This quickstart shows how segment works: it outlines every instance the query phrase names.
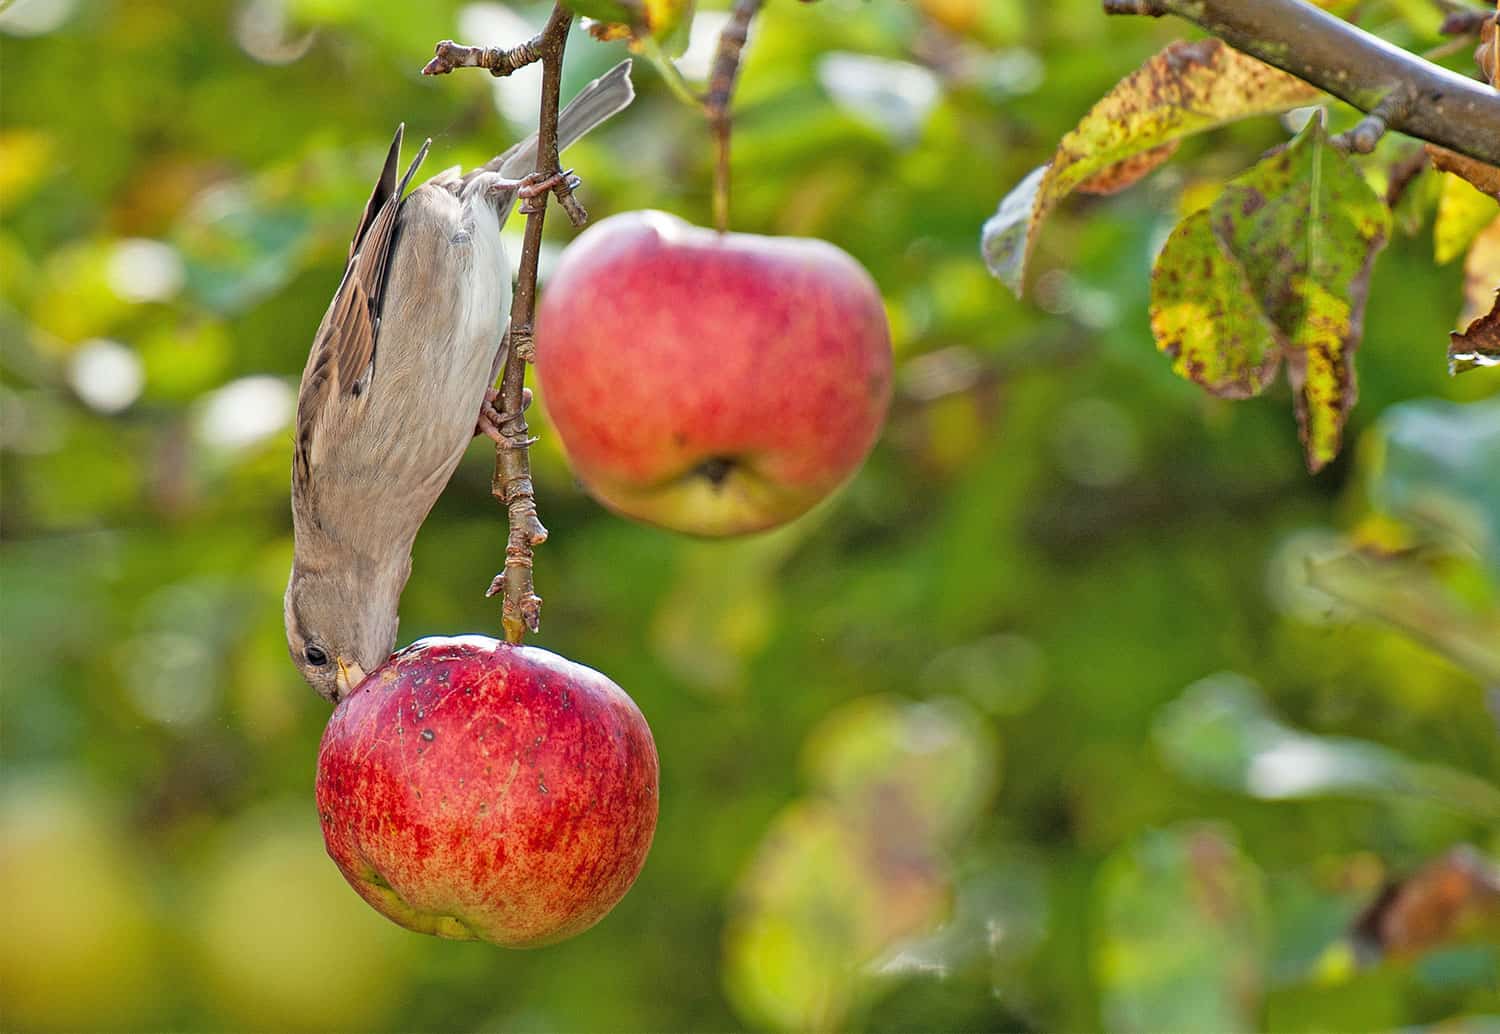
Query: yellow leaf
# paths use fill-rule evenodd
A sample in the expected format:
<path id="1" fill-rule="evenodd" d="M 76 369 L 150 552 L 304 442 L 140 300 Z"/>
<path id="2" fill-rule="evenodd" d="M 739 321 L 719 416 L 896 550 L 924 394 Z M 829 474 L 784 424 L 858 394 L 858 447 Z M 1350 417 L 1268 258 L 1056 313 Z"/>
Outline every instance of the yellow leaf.
<path id="1" fill-rule="evenodd" d="M 1496 294 L 1500 289 L 1500 217 L 1498 217 L 1478 233 L 1470 246 L 1464 265 L 1464 301 L 1457 325 L 1462 329 L 1495 306 Z"/>
<path id="2" fill-rule="evenodd" d="M 1060 200 L 1095 176 L 1155 148 L 1158 160 L 1166 155 L 1160 149 L 1182 138 L 1251 116 L 1278 112 L 1315 101 L 1320 92 L 1302 81 L 1230 48 L 1216 39 L 1174 43 L 1117 84 L 1060 142 L 1051 162 L 1033 171 L 1005 197 L 982 231 L 982 252 L 991 273 L 1020 295 L 1024 282 L 1025 268 L 1042 220 Z"/>
<path id="3" fill-rule="evenodd" d="M 1482 229 L 1500 213 L 1500 205 L 1460 176 L 1445 172 L 1434 230 L 1434 250 L 1436 263 L 1445 264 L 1461 255 Z"/>

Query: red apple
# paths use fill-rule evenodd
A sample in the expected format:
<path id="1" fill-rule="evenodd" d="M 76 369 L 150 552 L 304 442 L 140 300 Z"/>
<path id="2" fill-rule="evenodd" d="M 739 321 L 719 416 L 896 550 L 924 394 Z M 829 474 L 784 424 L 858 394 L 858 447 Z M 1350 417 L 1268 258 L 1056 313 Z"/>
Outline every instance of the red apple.
<path id="1" fill-rule="evenodd" d="M 550 279 L 536 319 L 536 365 L 545 404 L 577 476 L 595 497 L 618 513 L 698 536 L 726 536 L 770 528 L 800 515 L 851 477 L 877 438 L 889 402 L 892 359 L 888 325 L 878 290 L 867 272 L 847 253 L 821 240 L 715 233 L 658 211 L 616 215 L 590 228 L 567 248 Z"/>
<path id="2" fill-rule="evenodd" d="M 658 811 L 658 760 L 648 724 L 629 696 L 602 674 L 543 650 L 509 645 L 481 636 L 424 639 L 393 655 L 335 708 L 320 747 L 316 795 L 327 850 L 348 881 L 376 910 L 409 929 L 455 939 L 480 939 L 511 947 L 544 945 L 578 934 L 601 919 L 631 887 L 649 851 Z"/>

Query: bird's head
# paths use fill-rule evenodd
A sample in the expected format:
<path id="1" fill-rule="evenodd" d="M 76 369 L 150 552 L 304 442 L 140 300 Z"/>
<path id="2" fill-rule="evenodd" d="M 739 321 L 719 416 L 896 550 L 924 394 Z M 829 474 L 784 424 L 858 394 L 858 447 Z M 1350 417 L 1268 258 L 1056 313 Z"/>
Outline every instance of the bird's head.
<path id="1" fill-rule="evenodd" d="M 284 616 L 288 647 L 294 664 L 317 693 L 334 704 L 340 701 L 389 656 L 397 640 L 399 583 L 393 594 L 383 590 L 382 578 L 363 583 L 344 569 L 313 569 L 294 563 L 284 602 Z"/>

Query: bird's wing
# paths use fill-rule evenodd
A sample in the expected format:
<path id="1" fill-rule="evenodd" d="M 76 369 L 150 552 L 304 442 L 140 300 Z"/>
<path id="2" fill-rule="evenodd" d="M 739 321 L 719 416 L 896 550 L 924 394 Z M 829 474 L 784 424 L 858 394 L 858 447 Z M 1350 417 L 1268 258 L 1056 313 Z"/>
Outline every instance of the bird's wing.
<path id="1" fill-rule="evenodd" d="M 462 183 L 463 178 L 461 166 L 453 165 L 439 172 L 426 181 L 425 186 L 431 185 L 443 187 L 454 193 L 459 193 L 457 186 Z"/>
<path id="2" fill-rule="evenodd" d="M 336 406 L 366 393 L 372 376 L 388 265 L 395 238 L 396 221 L 403 194 L 427 153 L 431 140 L 424 143 L 398 186 L 396 174 L 405 125 L 397 129 L 381 175 L 362 214 L 342 280 L 314 340 L 299 390 L 293 476 L 294 492 L 305 489 L 310 478 L 317 425 L 337 419 Z"/>
<path id="3" fill-rule="evenodd" d="M 559 151 L 564 150 L 588 132 L 629 105 L 634 100 L 634 91 L 630 76 L 633 62 L 627 58 L 604 75 L 586 85 L 560 113 L 558 123 Z M 485 173 L 498 173 L 510 179 L 519 179 L 536 170 L 538 137 L 533 133 L 483 165 L 470 171 L 457 181 L 446 181 L 445 186 L 457 196 L 476 177 Z M 502 229 L 509 213 L 509 201 L 505 200 L 498 206 Z"/>
<path id="4" fill-rule="evenodd" d="M 581 89 L 560 113 L 558 121 L 558 140 L 559 152 L 566 149 L 594 128 L 630 105 L 635 96 L 631 79 L 632 61 L 627 59 Z M 537 162 L 537 136 L 533 134 L 486 164 L 483 169 L 499 172 L 510 178 L 520 178 L 533 171 Z"/>

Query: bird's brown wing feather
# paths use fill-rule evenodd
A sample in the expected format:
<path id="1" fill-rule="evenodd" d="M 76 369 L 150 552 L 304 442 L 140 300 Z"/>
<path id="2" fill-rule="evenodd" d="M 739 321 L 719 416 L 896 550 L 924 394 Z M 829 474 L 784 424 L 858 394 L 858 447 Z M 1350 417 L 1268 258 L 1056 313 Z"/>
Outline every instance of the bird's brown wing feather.
<path id="1" fill-rule="evenodd" d="M 349 250 L 348 261 L 352 262 L 367 232 L 381 210 L 395 193 L 399 157 L 404 135 L 404 122 L 397 128 L 380 176 L 364 209 Z"/>
<path id="2" fill-rule="evenodd" d="M 396 170 L 405 125 L 398 127 L 382 173 L 365 208 L 353 240 L 344 276 L 314 341 L 299 392 L 293 474 L 294 495 L 305 491 L 310 483 L 315 432 L 319 423 L 336 421 L 337 414 L 327 412 L 330 407 L 363 396 L 371 386 L 387 270 L 395 241 L 395 229 L 403 194 L 426 155 L 431 141 L 424 142 L 400 183 L 396 184 Z"/>

